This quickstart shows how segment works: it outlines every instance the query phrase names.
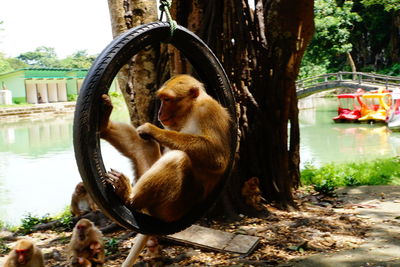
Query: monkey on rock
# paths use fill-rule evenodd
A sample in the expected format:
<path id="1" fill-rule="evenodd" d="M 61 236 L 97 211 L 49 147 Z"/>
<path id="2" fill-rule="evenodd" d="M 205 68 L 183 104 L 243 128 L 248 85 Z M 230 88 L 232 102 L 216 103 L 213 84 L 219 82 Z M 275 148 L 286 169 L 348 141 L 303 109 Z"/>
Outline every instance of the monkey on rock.
<path id="1" fill-rule="evenodd" d="M 129 208 L 141 211 L 167 222 L 177 221 L 197 204 L 206 199 L 221 179 L 228 166 L 230 155 L 230 134 L 229 130 L 231 119 L 226 109 L 210 96 L 206 92 L 203 84 L 189 75 L 178 75 L 165 82 L 157 92 L 157 96 L 161 102 L 158 117 L 164 129 L 158 127 L 150 123 L 146 123 L 136 128 L 129 124 L 111 121 L 109 118 L 112 110 L 112 104 L 108 95 L 103 95 L 102 100 L 104 111 L 100 124 L 100 136 L 109 142 L 124 155 L 131 160 L 135 169 L 135 177 L 136 181 L 133 187 L 126 176 L 114 170 L 108 172 L 105 182 L 111 185 L 123 203 Z M 159 148 L 163 146 L 163 154 Z"/>

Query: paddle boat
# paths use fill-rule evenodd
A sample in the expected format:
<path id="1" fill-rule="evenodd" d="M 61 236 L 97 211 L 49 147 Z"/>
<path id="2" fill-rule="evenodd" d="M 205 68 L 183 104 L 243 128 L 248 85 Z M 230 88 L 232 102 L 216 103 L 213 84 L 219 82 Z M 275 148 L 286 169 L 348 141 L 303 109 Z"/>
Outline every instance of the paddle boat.
<path id="1" fill-rule="evenodd" d="M 357 119 L 361 122 L 369 122 L 373 123 L 378 122 L 386 122 L 391 104 L 391 96 L 390 92 L 382 89 L 379 89 L 377 92 L 373 91 L 366 93 L 362 95 L 362 99 L 364 104 L 361 108 L 361 117 Z"/>
<path id="2" fill-rule="evenodd" d="M 362 108 L 365 104 L 362 102 L 361 97 L 364 93 L 363 89 L 358 89 L 356 93 L 341 94 L 337 95 L 338 101 L 339 101 L 338 112 L 338 116 L 337 116 L 333 118 L 334 122 L 357 122 L 358 120 L 361 116 L 361 110 Z"/>

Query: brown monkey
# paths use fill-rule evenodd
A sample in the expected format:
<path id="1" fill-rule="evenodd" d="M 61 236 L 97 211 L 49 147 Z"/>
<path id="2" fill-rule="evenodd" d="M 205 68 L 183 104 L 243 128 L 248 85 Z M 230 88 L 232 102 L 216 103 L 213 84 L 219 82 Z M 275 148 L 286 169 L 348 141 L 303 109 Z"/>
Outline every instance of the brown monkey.
<path id="1" fill-rule="evenodd" d="M 150 236 L 146 243 L 146 251 L 145 256 L 144 256 L 146 260 L 155 260 L 161 257 L 161 247 L 158 242 L 158 239 L 154 236 Z"/>
<path id="2" fill-rule="evenodd" d="M 73 194 L 72 195 L 70 209 L 72 215 L 75 216 L 80 216 L 85 214 L 91 211 L 94 211 L 98 209 L 96 205 L 85 188 L 83 182 L 79 182 L 76 186 Z"/>
<path id="3" fill-rule="evenodd" d="M 31 267 L 44 267 L 44 261 L 43 256 L 41 251 L 34 243 L 30 241 L 25 239 L 20 239 L 16 244 L 13 249 L 10 253 L 3 267 L 24 267 L 22 266 Z"/>
<path id="4" fill-rule="evenodd" d="M 246 204 L 260 211 L 262 208 L 261 202 L 263 199 L 261 195 L 261 191 L 259 187 L 259 181 L 258 177 L 253 177 L 248 180 L 244 182 L 241 193 L 244 199 Z"/>
<path id="5" fill-rule="evenodd" d="M 165 130 L 149 123 L 145 123 L 136 129 L 131 125 L 113 122 L 108 119 L 112 109 L 111 101 L 107 95 L 103 95 L 103 102 L 105 110 L 100 126 L 101 137 L 108 141 L 124 155 L 131 159 L 136 168 L 137 183 L 132 188 L 127 177 L 116 171 L 109 172 L 105 182 L 111 184 L 125 205 L 133 209 L 140 210 L 165 221 L 169 222 L 178 220 L 198 203 L 205 199 L 214 188 L 226 170 L 230 155 L 230 140 L 229 129 L 230 117 L 227 111 L 215 100 L 207 94 L 202 83 L 188 75 L 179 75 L 170 79 L 157 91 L 157 95 L 161 102 L 158 118 Z M 161 157 L 159 145 L 164 147 L 164 153 Z M 139 137 L 146 137 L 145 140 Z"/>
<path id="6" fill-rule="evenodd" d="M 103 241 L 103 236 L 101 232 L 92 222 L 87 219 L 82 219 L 77 222 L 74 228 L 69 246 L 69 258 L 72 266 L 83 266 L 87 267 L 96 266 L 102 266 L 105 260 L 104 246 Z"/>

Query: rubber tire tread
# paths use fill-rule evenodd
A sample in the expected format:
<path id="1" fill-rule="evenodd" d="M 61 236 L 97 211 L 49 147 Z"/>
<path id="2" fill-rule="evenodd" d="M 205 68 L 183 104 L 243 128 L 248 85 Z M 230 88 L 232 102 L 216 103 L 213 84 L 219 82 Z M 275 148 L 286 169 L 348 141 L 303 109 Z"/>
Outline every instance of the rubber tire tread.
<path id="1" fill-rule="evenodd" d="M 237 140 L 236 106 L 229 80 L 221 64 L 213 53 L 201 39 L 182 26 L 178 26 L 171 38 L 169 24 L 165 22 L 155 22 L 133 28 L 114 39 L 95 60 L 82 85 L 77 101 L 74 119 L 73 132 L 74 151 L 79 171 L 86 188 L 95 201 L 104 213 L 122 226 L 143 234 L 164 235 L 175 233 L 188 227 L 201 217 L 217 199 L 231 171 Z M 110 188 L 104 185 L 102 181 L 106 174 L 101 154 L 100 141 L 98 128 L 99 122 L 101 95 L 107 93 L 113 80 L 121 68 L 136 54 L 147 46 L 161 42 L 168 42 L 182 52 L 192 65 L 200 79 L 205 84 L 208 93 L 223 105 L 228 111 L 233 119 L 230 130 L 231 138 L 231 155 L 228 168 L 223 180 L 217 187 L 206 201 L 197 206 L 188 214 L 179 221 L 167 223 L 150 216 L 131 210 L 124 206 Z"/>

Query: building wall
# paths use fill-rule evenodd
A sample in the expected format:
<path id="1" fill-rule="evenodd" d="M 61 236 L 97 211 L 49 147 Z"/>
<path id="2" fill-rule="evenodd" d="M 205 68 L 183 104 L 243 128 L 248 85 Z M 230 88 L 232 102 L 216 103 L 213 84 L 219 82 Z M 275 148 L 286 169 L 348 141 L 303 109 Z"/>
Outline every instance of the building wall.
<path id="1" fill-rule="evenodd" d="M 1 75 L 0 76 L 0 90 L 4 84 L 4 87 L 11 91 L 14 104 L 15 103 L 21 103 L 25 102 L 34 104 L 39 103 L 45 103 L 62 102 L 70 100 L 75 100 L 77 95 L 78 95 L 84 79 L 87 73 L 87 70 L 79 69 L 44 69 L 25 68 Z M 110 91 L 118 91 L 118 83 L 114 81 L 110 87 Z"/>
<path id="2" fill-rule="evenodd" d="M 25 101 L 25 88 L 23 76 L 24 76 L 23 71 L 18 71 L 14 72 L 3 75 L 0 76 L 0 88 L 2 89 L 6 88 L 12 92 L 12 96 L 14 103 L 20 103 Z"/>
<path id="3" fill-rule="evenodd" d="M 88 70 L 56 69 L 43 69 L 25 68 L 1 75 L 0 76 L 0 88 L 1 90 L 3 85 L 12 92 L 13 103 L 20 103 L 24 102 L 31 103 L 36 103 L 61 102 L 68 101 L 68 98 L 74 99 L 77 97 L 69 97 L 78 94 L 78 84 L 80 85 Z"/>

